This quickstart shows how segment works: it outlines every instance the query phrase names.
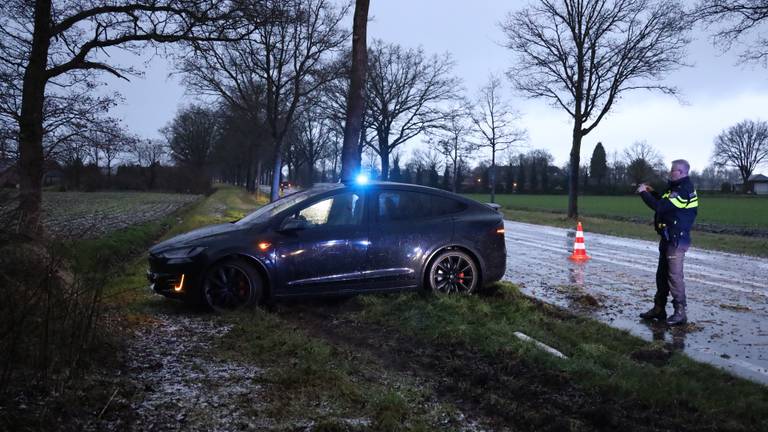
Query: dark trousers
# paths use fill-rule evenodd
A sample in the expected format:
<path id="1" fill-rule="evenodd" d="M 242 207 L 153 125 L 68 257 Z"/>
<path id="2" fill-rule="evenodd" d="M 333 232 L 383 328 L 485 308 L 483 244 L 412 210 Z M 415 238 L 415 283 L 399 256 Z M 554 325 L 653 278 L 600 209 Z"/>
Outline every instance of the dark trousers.
<path id="1" fill-rule="evenodd" d="M 659 258 L 656 276 L 657 291 L 654 300 L 656 305 L 665 306 L 667 302 L 667 298 L 671 292 L 673 305 L 678 306 L 686 307 L 686 298 L 683 268 L 685 254 L 688 249 L 689 245 L 685 244 L 680 244 L 676 246 L 662 239 L 659 244 Z"/>

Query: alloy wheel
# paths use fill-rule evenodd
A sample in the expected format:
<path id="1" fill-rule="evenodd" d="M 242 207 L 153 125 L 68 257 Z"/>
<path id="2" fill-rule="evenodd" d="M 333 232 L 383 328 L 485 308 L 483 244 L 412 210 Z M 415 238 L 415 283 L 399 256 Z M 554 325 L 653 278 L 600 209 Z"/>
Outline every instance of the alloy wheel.
<path id="1" fill-rule="evenodd" d="M 248 270 L 236 262 L 219 263 L 207 273 L 204 285 L 204 296 L 207 303 L 211 308 L 218 312 L 222 312 L 234 310 L 244 306 L 251 305 L 255 302 L 257 287 L 255 286 L 256 282 Z"/>
<path id="2" fill-rule="evenodd" d="M 474 292 L 477 286 L 478 281 L 477 268 L 471 257 L 464 253 L 457 251 L 451 251 L 441 254 L 434 262 L 430 271 L 430 284 L 433 291 L 448 294 L 454 293 L 465 294 L 469 294 Z"/>

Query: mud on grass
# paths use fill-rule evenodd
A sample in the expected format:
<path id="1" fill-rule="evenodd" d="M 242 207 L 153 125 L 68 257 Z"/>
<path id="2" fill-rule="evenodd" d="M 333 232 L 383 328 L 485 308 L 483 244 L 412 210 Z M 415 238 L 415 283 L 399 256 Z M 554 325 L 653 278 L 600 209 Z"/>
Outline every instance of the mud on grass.
<path id="1" fill-rule="evenodd" d="M 349 301 L 352 306 L 330 307 L 319 306 L 286 308 L 281 313 L 285 318 L 298 323 L 317 337 L 365 354 L 387 368 L 416 376 L 429 383 L 435 398 L 451 403 L 471 418 L 478 419 L 491 430 L 612 430 L 618 427 L 630 425 L 633 430 L 664 430 L 664 427 L 643 427 L 644 416 L 654 414 L 646 410 L 631 409 L 630 404 L 581 390 L 563 372 L 533 367 L 512 350 L 501 350 L 492 354 L 485 353 L 474 346 L 447 338 L 422 338 L 417 334 L 409 334 L 392 322 L 370 321 L 359 318 L 366 313 L 367 307 L 360 308 L 360 303 L 368 303 L 368 298 Z M 683 430 L 674 423 L 666 423 L 672 429 Z M 409 295 L 411 301 L 421 302 L 418 298 Z M 659 416 L 662 421 L 669 422 L 668 418 Z"/>
<path id="2" fill-rule="evenodd" d="M 651 430 L 768 430 L 768 394 L 763 386 L 731 376 L 710 366 L 695 362 L 668 346 L 647 343 L 627 333 L 531 300 L 521 295 L 509 284 L 497 284 L 498 291 L 492 297 L 440 297 L 424 300 L 414 295 L 360 298 L 363 308 L 354 314 L 354 321 L 378 328 L 382 335 L 395 334 L 414 339 L 416 346 L 411 354 L 397 353 L 403 357 L 426 363 L 425 370 L 435 369 L 438 375 L 453 377 L 453 387 L 442 387 L 447 390 L 458 390 L 481 403 L 488 416 L 504 416 L 505 420 L 522 429 L 562 428 L 574 430 L 608 429 Z M 554 358 L 512 336 L 515 331 L 521 331 L 556 348 L 568 356 L 568 361 Z M 665 356 L 664 350 L 670 351 L 669 358 L 659 361 L 658 356 Z M 551 424 L 552 419 L 560 419 L 558 425 Z"/>
<path id="3" fill-rule="evenodd" d="M 362 431 L 478 430 L 486 430 L 480 424 L 481 419 L 471 419 L 450 401 L 435 398 L 432 383 L 410 373 L 384 365 L 365 351 L 317 333 L 319 327 L 308 324 L 302 312 L 293 316 L 285 316 L 285 306 L 277 305 L 278 314 L 261 311 L 230 315 L 224 318 L 232 327 L 231 331 L 218 341 L 215 348 L 223 360 L 265 365 L 265 373 L 260 382 L 264 387 L 264 404 L 260 413 L 253 412 L 249 415 L 272 418 L 273 430 Z"/>

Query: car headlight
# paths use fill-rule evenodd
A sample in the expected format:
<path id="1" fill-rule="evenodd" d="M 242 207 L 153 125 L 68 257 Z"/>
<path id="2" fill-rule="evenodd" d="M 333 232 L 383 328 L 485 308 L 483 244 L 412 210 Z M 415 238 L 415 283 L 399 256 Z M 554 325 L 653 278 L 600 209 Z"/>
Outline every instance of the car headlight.
<path id="1" fill-rule="evenodd" d="M 181 259 L 194 257 L 206 249 L 205 247 L 201 247 L 190 247 L 174 249 L 169 250 L 161 253 L 161 257 L 168 259 Z"/>

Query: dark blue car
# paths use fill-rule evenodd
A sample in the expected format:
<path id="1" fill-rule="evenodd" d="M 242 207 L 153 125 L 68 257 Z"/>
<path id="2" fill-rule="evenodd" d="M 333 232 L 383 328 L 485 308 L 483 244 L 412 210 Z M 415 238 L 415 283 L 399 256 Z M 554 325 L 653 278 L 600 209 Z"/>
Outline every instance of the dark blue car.
<path id="1" fill-rule="evenodd" d="M 487 283 L 499 280 L 505 272 L 506 254 L 502 216 L 493 208 L 455 194 L 427 187 L 398 183 L 375 182 L 367 184 L 320 184 L 262 207 L 239 221 L 195 230 L 160 243 L 150 249 L 148 276 L 155 292 L 170 297 L 205 304 L 215 310 L 226 310 L 259 303 L 268 298 L 328 295 L 422 289 L 445 293 L 474 293 Z"/>

